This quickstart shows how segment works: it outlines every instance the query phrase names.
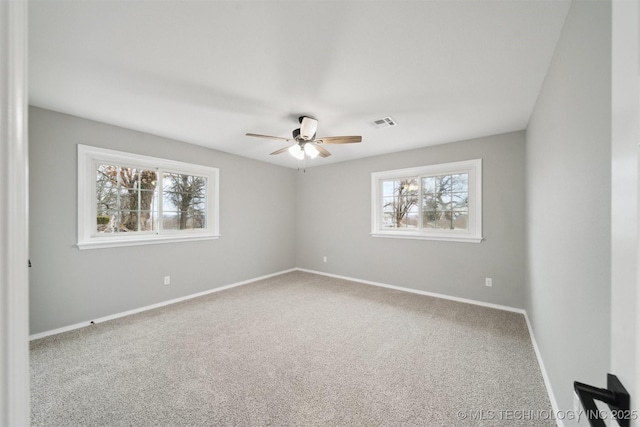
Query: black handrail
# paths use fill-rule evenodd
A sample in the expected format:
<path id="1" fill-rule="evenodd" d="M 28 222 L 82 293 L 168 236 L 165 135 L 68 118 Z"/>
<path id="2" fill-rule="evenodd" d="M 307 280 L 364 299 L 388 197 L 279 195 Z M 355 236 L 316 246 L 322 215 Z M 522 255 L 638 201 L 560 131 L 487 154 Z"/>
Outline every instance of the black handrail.
<path id="1" fill-rule="evenodd" d="M 613 416 L 621 427 L 629 427 L 631 416 L 629 394 L 617 377 L 611 374 L 607 374 L 607 389 L 599 388 L 575 381 L 574 388 L 582 405 L 586 412 L 586 417 L 589 421 L 591 427 L 607 427 L 596 405 L 595 400 L 599 400 L 607 404 L 611 410 Z"/>

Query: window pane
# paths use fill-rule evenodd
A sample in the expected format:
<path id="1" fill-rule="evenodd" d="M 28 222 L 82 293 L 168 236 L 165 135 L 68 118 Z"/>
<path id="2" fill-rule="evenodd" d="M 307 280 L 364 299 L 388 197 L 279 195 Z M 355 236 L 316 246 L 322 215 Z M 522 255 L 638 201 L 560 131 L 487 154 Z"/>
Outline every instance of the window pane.
<path id="1" fill-rule="evenodd" d="M 119 206 L 118 201 L 118 193 L 117 188 L 113 187 L 103 187 L 101 188 L 97 188 L 97 198 L 96 196 L 97 209 L 114 209 Z"/>
<path id="2" fill-rule="evenodd" d="M 96 202 L 98 214 L 96 222 L 96 232 L 101 233 L 112 233 L 147 231 L 155 230 L 157 221 L 156 190 L 157 173 L 153 170 L 103 163 L 99 163 L 96 168 Z"/>
<path id="3" fill-rule="evenodd" d="M 386 180 L 382 182 L 383 194 L 384 192 L 382 209 L 383 213 L 383 227 L 396 228 L 417 227 L 418 221 L 418 196 L 419 187 L 417 178 L 407 178 L 403 179 Z"/>
<path id="4" fill-rule="evenodd" d="M 436 214 L 435 228 L 438 229 L 452 229 L 451 220 L 451 212 L 442 211 L 438 211 Z"/>
<path id="5" fill-rule="evenodd" d="M 394 197 L 383 197 L 383 207 L 392 207 L 394 201 Z"/>
<path id="6" fill-rule="evenodd" d="M 178 174 L 165 172 L 163 175 L 163 191 L 179 191 L 176 186 L 180 181 L 180 175 Z"/>
<path id="7" fill-rule="evenodd" d="M 428 194 L 423 196 L 423 210 L 428 211 L 435 211 L 438 204 L 438 201 L 434 194 Z"/>
<path id="8" fill-rule="evenodd" d="M 436 213 L 435 209 L 431 210 L 424 210 L 422 213 L 422 222 L 423 228 L 435 228 Z"/>
<path id="9" fill-rule="evenodd" d="M 96 201 L 98 209 L 116 209 L 118 205 L 118 194 L 119 188 L 117 180 L 117 168 L 118 167 L 104 164 L 98 164 L 96 170 Z"/>
<path id="10" fill-rule="evenodd" d="M 178 212 L 163 212 L 163 228 L 167 230 L 205 229 L 206 227 L 206 217 L 204 212 L 190 211 L 182 211 Z"/>
<path id="11" fill-rule="evenodd" d="M 457 209 L 467 208 L 468 206 L 468 193 L 453 193 L 452 196 L 452 209 L 456 210 Z"/>
<path id="12" fill-rule="evenodd" d="M 177 212 L 171 212 L 163 211 L 163 229 L 168 230 L 178 230 L 179 228 L 179 213 Z"/>
<path id="13" fill-rule="evenodd" d="M 418 224 L 418 213 L 416 212 L 409 212 L 403 222 L 403 226 L 407 228 L 417 228 Z"/>
<path id="14" fill-rule="evenodd" d="M 124 214 L 120 211 L 110 211 L 102 215 L 109 218 L 109 220 L 106 224 L 102 224 L 98 229 L 98 232 L 107 234 L 112 233 L 126 232 L 127 230 L 122 228 L 122 222 Z M 101 215 L 98 216 L 98 221 L 105 221 L 104 219 L 100 220 Z"/>
<path id="15" fill-rule="evenodd" d="M 437 208 L 440 210 L 450 210 L 451 208 L 452 195 L 448 192 L 441 194 L 439 199 L 438 202 L 439 207 Z"/>
<path id="16" fill-rule="evenodd" d="M 435 177 L 424 177 L 426 178 L 422 178 L 422 186 L 423 194 L 434 194 L 436 191 L 436 181 Z"/>
<path id="17" fill-rule="evenodd" d="M 155 231 L 157 228 L 157 211 L 140 211 L 140 231 Z"/>
<path id="18" fill-rule="evenodd" d="M 393 214 L 390 212 L 384 212 L 383 215 L 382 223 L 382 227 L 389 228 L 394 227 L 394 223 Z"/>
<path id="19" fill-rule="evenodd" d="M 203 212 L 191 211 L 187 213 L 186 228 L 191 229 L 198 229 L 205 228 L 205 218 Z"/>
<path id="20" fill-rule="evenodd" d="M 441 176 L 435 177 L 436 189 L 436 193 L 440 194 L 451 191 L 451 176 L 445 175 Z"/>
<path id="21" fill-rule="evenodd" d="M 178 210 L 178 206 L 176 204 L 176 200 L 180 200 L 180 195 L 173 192 L 165 192 L 167 191 L 163 192 L 163 210 L 164 212 L 171 211 L 176 211 Z"/>
<path id="22" fill-rule="evenodd" d="M 383 181 L 382 186 L 383 192 L 383 196 L 386 197 L 393 196 L 394 194 L 394 185 L 393 181 Z"/>
<path id="23" fill-rule="evenodd" d="M 468 190 L 468 174 L 464 173 L 466 174 L 462 174 L 452 175 L 452 191 L 455 192 L 467 192 Z"/>
<path id="24" fill-rule="evenodd" d="M 464 211 L 454 211 L 453 214 L 453 228 L 459 230 L 468 230 L 468 212 Z"/>
<path id="25" fill-rule="evenodd" d="M 203 202 L 194 202 L 193 207 L 194 212 L 198 212 L 202 214 L 205 214 L 206 210 L 206 204 L 203 200 Z"/>
<path id="26" fill-rule="evenodd" d="M 163 228 L 168 230 L 173 229 L 177 230 L 206 228 L 206 191 L 207 181 L 205 177 L 200 177 L 191 175 L 172 173 L 164 173 L 163 178 L 163 217 Z"/>
<path id="27" fill-rule="evenodd" d="M 116 219 L 117 212 L 106 210 L 98 210 L 97 215 L 97 233 L 114 233 L 117 226 Z"/>
<path id="28" fill-rule="evenodd" d="M 139 224 L 138 220 L 139 218 L 138 211 L 123 210 L 121 213 L 120 227 L 119 232 L 134 232 L 139 231 Z"/>
<path id="29" fill-rule="evenodd" d="M 439 176 L 422 178 L 423 189 L 422 216 L 423 228 L 432 229 L 448 230 L 457 229 L 468 229 L 468 173 L 463 174 L 441 175 Z"/>
<path id="30" fill-rule="evenodd" d="M 134 211 L 124 210 L 119 212 L 119 225 L 116 232 L 128 232 L 149 231 L 153 231 L 157 229 L 157 211 L 144 211 L 138 210 Z"/>

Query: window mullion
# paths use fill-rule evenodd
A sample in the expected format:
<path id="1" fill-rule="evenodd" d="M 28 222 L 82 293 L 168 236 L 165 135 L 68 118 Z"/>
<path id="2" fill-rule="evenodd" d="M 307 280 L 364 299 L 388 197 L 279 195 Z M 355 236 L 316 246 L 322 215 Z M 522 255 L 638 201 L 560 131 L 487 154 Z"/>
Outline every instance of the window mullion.
<path id="1" fill-rule="evenodd" d="M 117 204 L 116 202 L 115 225 L 114 223 L 115 228 L 115 232 L 119 232 L 120 230 L 121 209 L 122 205 L 121 200 L 122 182 L 121 175 L 121 165 L 116 165 L 116 196 Z"/>
<path id="2" fill-rule="evenodd" d="M 377 223 L 376 225 L 378 229 L 382 229 L 384 218 L 384 212 L 383 183 L 383 178 L 377 181 L 378 185 L 377 198 L 379 205 L 377 208 L 377 214 L 375 217 Z"/>
<path id="3" fill-rule="evenodd" d="M 450 180 L 449 201 L 449 205 L 448 209 L 449 213 L 449 225 L 450 229 L 454 229 L 453 220 L 453 177 L 454 175 L 452 173 Z"/>
<path id="4" fill-rule="evenodd" d="M 157 168 L 158 183 L 157 186 L 158 194 L 157 192 L 158 202 L 158 222 L 157 233 L 158 235 L 162 234 L 163 230 L 163 221 L 164 217 L 163 210 L 163 199 L 164 195 L 163 191 L 164 185 L 164 170 L 160 168 Z"/>
<path id="5" fill-rule="evenodd" d="M 138 169 L 137 186 L 137 232 L 142 232 L 141 215 L 142 193 L 141 189 L 142 185 L 142 171 L 145 169 L 141 167 Z"/>
<path id="6" fill-rule="evenodd" d="M 423 205 L 423 195 L 422 180 L 422 176 L 419 175 L 417 178 L 419 195 L 418 196 L 418 230 L 422 230 L 423 228 L 423 213 L 422 209 Z"/>
<path id="7" fill-rule="evenodd" d="M 87 224 L 86 220 L 84 221 L 85 227 L 85 233 L 87 228 L 90 230 L 89 235 L 94 235 L 98 233 L 97 222 L 93 222 L 95 217 L 97 220 L 98 211 L 99 211 L 98 207 L 97 190 L 97 185 L 96 172 L 98 169 L 99 161 L 96 159 L 90 159 L 93 166 L 91 171 L 85 171 L 85 176 L 90 177 L 87 181 L 90 185 L 91 196 L 89 200 L 90 200 L 91 205 L 89 210 L 90 214 L 90 219 L 91 223 Z M 80 218 L 77 219 L 80 221 Z"/>

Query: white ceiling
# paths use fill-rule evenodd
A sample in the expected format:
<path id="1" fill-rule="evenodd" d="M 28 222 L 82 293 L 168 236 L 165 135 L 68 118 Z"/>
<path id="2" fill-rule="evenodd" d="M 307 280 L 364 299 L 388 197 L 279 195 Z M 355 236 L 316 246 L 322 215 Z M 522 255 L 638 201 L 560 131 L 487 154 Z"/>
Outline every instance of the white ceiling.
<path id="1" fill-rule="evenodd" d="M 245 137 L 246 131 L 289 138 L 300 114 L 312 115 L 319 120 L 318 136 L 363 135 L 363 143 L 327 147 L 334 156 L 311 161 L 312 166 L 522 129 L 526 128 L 570 5 L 570 0 L 376 1 L 234 1 L 32 0 L 29 6 L 30 104 L 290 167 L 299 165 L 290 155 L 268 156 L 286 143 Z M 400 125 L 378 130 L 370 123 L 390 114 Z"/>

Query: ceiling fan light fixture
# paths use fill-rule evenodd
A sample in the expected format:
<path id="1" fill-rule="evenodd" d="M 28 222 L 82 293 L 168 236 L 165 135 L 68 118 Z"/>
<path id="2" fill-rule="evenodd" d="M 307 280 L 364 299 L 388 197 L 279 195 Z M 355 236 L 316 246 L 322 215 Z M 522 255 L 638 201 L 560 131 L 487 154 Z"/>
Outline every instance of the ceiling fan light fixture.
<path id="1" fill-rule="evenodd" d="M 319 152 L 315 146 L 312 144 L 308 143 L 304 145 L 304 152 L 312 159 L 316 158 L 318 156 Z"/>
<path id="2" fill-rule="evenodd" d="M 274 136 L 250 133 L 245 134 L 248 136 L 285 141 L 291 144 L 290 145 L 279 149 L 269 154 L 272 155 L 277 155 L 288 151 L 295 158 L 299 160 L 304 160 L 307 156 L 311 159 L 318 157 L 327 158 L 332 154 L 322 146 L 326 144 L 343 144 L 358 143 L 362 142 L 362 136 L 328 136 L 316 139 L 317 119 L 307 116 L 299 116 L 300 128 L 292 130 L 292 138 L 286 138 Z"/>
<path id="3" fill-rule="evenodd" d="M 299 117 L 300 125 L 300 137 L 306 140 L 311 140 L 315 137 L 317 129 L 317 120 L 306 116 Z"/>
<path id="4" fill-rule="evenodd" d="M 296 144 L 289 147 L 288 152 L 294 157 L 299 160 L 301 160 L 304 158 L 305 154 L 301 146 Z"/>

